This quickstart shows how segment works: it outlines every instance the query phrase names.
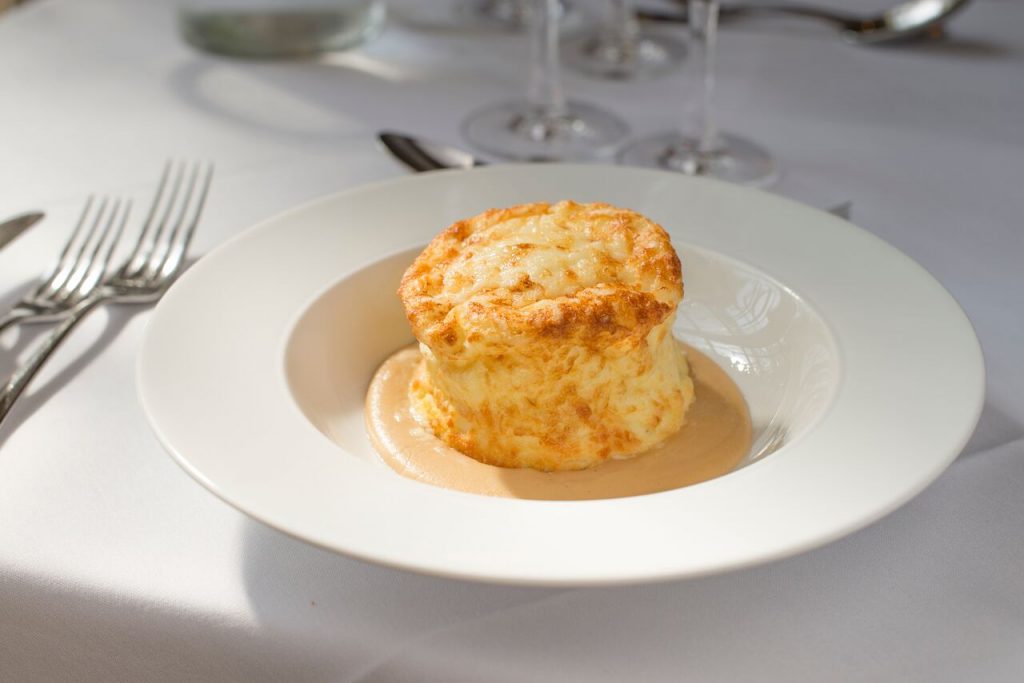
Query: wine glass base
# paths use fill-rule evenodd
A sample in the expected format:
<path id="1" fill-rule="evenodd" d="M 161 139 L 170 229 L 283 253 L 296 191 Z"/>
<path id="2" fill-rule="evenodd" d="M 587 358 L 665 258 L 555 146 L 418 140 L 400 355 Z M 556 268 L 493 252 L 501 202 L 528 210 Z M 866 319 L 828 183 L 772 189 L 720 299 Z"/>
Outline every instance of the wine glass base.
<path id="1" fill-rule="evenodd" d="M 629 132 L 627 125 L 616 116 L 604 110 L 585 103 L 569 101 L 565 115 L 550 118 L 534 105 L 524 101 L 514 101 L 490 106 L 471 114 L 464 123 L 462 133 L 469 143 L 483 151 L 503 158 L 524 161 L 582 161 L 610 157 Z"/>
<path id="2" fill-rule="evenodd" d="M 582 73 L 603 78 L 627 80 L 659 77 L 672 72 L 684 60 L 686 53 L 685 44 L 668 36 L 641 32 L 634 44 L 627 46 L 607 36 L 587 35 L 568 42 L 563 51 L 563 58 L 567 65 Z"/>
<path id="3" fill-rule="evenodd" d="M 697 140 L 685 137 L 677 133 L 665 133 L 638 140 L 623 149 L 619 155 L 619 161 L 626 165 L 666 169 L 691 175 L 711 177 L 742 185 L 766 187 L 778 179 L 778 171 L 774 159 L 766 150 L 755 143 L 744 138 L 729 134 L 719 134 L 716 149 L 710 152 L 699 152 Z"/>

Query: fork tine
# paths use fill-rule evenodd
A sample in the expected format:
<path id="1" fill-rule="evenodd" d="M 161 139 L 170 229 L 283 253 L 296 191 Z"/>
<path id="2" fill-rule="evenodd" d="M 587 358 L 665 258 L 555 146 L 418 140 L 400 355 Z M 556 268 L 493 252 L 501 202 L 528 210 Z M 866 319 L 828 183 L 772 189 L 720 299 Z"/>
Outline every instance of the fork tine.
<path id="1" fill-rule="evenodd" d="M 155 217 L 162 203 L 172 170 L 173 160 L 167 160 L 164 165 L 159 183 L 134 249 L 128 258 L 123 270 L 127 273 L 136 273 L 145 265 L 155 240 L 159 235 L 159 227 L 154 235 L 153 229 Z M 168 207 L 173 201 L 173 197 L 167 201 Z"/>
<path id="2" fill-rule="evenodd" d="M 158 275 L 164 278 L 169 277 L 177 271 L 181 265 L 197 228 L 208 194 L 212 179 L 214 168 L 212 163 L 206 165 L 203 181 L 193 208 L 191 220 L 185 228 L 186 211 L 193 195 L 193 191 L 201 171 L 201 166 L 198 162 L 194 164 L 186 200 L 183 204 L 178 224 L 175 229 L 163 263 L 157 271 Z"/>
<path id="3" fill-rule="evenodd" d="M 92 229 L 81 246 L 72 271 L 54 298 L 58 301 L 68 301 L 80 294 L 87 294 L 90 283 L 95 284 L 91 274 L 94 268 L 99 253 L 116 220 L 122 202 L 121 198 L 115 198 L 111 204 L 109 213 L 103 212 L 99 213 Z M 103 209 L 108 202 L 108 198 L 103 199 Z"/>
<path id="4" fill-rule="evenodd" d="M 92 195 L 88 197 L 74 229 L 64 245 L 58 258 L 44 276 L 42 282 L 34 292 L 35 297 L 49 297 L 60 291 L 61 287 L 66 281 L 73 270 L 75 260 L 72 254 L 72 250 L 76 245 L 91 215 L 90 212 L 96 198 Z"/>
<path id="5" fill-rule="evenodd" d="M 175 203 L 174 207 L 176 215 L 173 221 L 165 225 L 169 230 L 160 234 L 161 239 L 158 244 L 153 244 L 153 249 L 144 269 L 143 278 L 151 279 L 161 272 L 163 266 L 166 262 L 171 253 L 171 248 L 176 236 L 180 230 L 194 189 L 197 175 L 194 166 L 190 173 L 186 163 L 182 161 L 179 168 L 179 179 L 184 182 L 187 176 L 186 186 L 183 194 L 179 197 L 176 191 L 175 196 Z M 172 207 L 168 206 L 166 219 L 170 219 Z M 180 189 L 180 185 L 176 189 Z"/>
<path id="6" fill-rule="evenodd" d="M 175 245 L 182 233 L 190 203 L 192 202 L 198 176 L 198 164 L 193 163 L 189 170 L 187 186 L 178 210 L 173 229 L 167 237 L 165 249 L 161 259 L 153 261 L 149 275 L 154 276 L 162 274 L 165 267 L 172 263 L 175 250 Z"/>
<path id="7" fill-rule="evenodd" d="M 109 197 L 102 197 L 97 208 L 90 227 L 81 239 L 74 256 L 70 258 L 64 258 L 62 253 L 61 264 L 46 288 L 54 295 L 60 294 L 59 298 L 66 297 L 75 287 L 83 274 L 83 265 L 87 265 L 84 260 L 90 244 L 98 233 L 109 202 Z M 65 246 L 65 252 L 72 252 L 72 240 Z M 74 238 L 78 231 L 77 226 L 73 234 Z"/>
<path id="8" fill-rule="evenodd" d="M 82 297 L 88 295 L 99 281 L 106 273 L 115 250 L 123 233 L 132 205 L 130 200 L 126 201 L 119 220 L 117 220 L 117 211 L 120 201 L 115 206 L 103 234 L 97 242 L 91 256 L 89 269 L 87 275 L 78 286 L 75 291 L 77 296 Z M 101 254 L 105 246 L 105 253 Z"/>
<path id="9" fill-rule="evenodd" d="M 117 228 L 113 238 L 110 242 L 107 252 L 103 258 L 101 271 L 106 271 L 112 259 L 113 254 L 121 238 L 132 207 L 132 201 L 127 200 L 125 207 L 120 223 Z"/>
<path id="10" fill-rule="evenodd" d="M 178 161 L 174 173 L 172 187 L 159 224 L 153 236 L 147 256 L 145 264 L 147 268 L 159 258 L 158 253 L 164 249 L 168 226 L 179 198 L 186 172 L 183 162 Z"/>
<path id="11" fill-rule="evenodd" d="M 71 234 L 62 249 L 57 259 L 42 278 L 44 282 L 49 282 L 60 269 L 65 265 L 65 261 L 70 253 L 72 246 L 75 242 L 85 223 L 95 198 L 95 195 L 90 195 L 86 201 Z"/>

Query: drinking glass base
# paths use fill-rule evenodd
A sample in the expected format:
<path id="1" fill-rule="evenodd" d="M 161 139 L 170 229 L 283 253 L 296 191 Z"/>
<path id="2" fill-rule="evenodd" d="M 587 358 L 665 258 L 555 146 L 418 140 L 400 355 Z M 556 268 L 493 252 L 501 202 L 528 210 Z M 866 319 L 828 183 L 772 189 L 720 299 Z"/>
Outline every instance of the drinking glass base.
<path id="1" fill-rule="evenodd" d="M 738 184 L 759 187 L 768 186 L 778 178 L 778 169 L 772 156 L 761 146 L 744 138 L 729 134 L 719 134 L 714 150 L 701 152 L 696 139 L 685 137 L 677 133 L 664 133 L 638 140 L 623 149 L 619 155 L 619 161 L 626 165 L 659 168 L 694 175 L 711 177 Z"/>
<path id="2" fill-rule="evenodd" d="M 563 116 L 551 117 L 535 106 L 525 101 L 513 101 L 490 106 L 471 114 L 463 124 L 463 136 L 474 146 L 483 151 L 503 158 L 524 161 L 582 161 L 610 157 L 629 132 L 627 125 L 616 116 L 604 110 L 585 103 L 570 101 Z"/>
<path id="3" fill-rule="evenodd" d="M 257 3 L 254 8 L 238 8 L 239 3 L 216 0 L 187 2 L 183 0 L 178 15 L 179 28 L 186 42 L 203 51 L 236 57 L 259 59 L 312 57 L 325 53 L 352 48 L 376 36 L 384 24 L 385 4 L 379 0 L 354 0 L 332 4 L 295 2 Z"/>

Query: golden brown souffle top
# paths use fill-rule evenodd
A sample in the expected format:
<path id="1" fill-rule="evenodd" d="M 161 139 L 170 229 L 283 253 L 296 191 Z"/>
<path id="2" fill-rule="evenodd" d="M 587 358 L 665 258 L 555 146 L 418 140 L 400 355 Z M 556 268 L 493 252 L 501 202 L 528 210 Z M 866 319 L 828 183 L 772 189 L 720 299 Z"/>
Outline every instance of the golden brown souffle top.
<path id="1" fill-rule="evenodd" d="M 453 224 L 434 238 L 403 276 L 399 293 L 414 335 L 436 353 L 457 351 L 465 340 L 476 341 L 491 332 L 499 333 L 493 342 L 516 344 L 515 335 L 554 337 L 605 346 L 625 338 L 641 337 L 675 310 L 683 295 L 681 264 L 664 228 L 635 212 L 600 203 L 586 204 L 564 201 L 557 204 L 535 203 L 491 210 Z M 547 219 L 559 222 L 562 234 L 543 248 L 529 241 L 509 223 L 515 220 Z M 519 269 L 524 256 L 540 247 L 552 252 L 541 276 Z M 591 264 L 566 263 L 558 254 L 567 254 L 582 240 L 595 245 Z M 501 240 L 510 232 L 515 241 Z"/>

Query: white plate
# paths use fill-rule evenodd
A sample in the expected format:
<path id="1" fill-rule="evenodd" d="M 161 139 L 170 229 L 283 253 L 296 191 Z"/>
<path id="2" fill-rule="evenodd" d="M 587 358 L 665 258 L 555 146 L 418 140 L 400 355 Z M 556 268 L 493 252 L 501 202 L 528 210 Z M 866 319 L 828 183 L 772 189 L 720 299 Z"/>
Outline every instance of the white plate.
<path id="1" fill-rule="evenodd" d="M 203 258 L 165 295 L 150 324 L 138 367 L 141 401 L 160 439 L 186 471 L 225 501 L 270 526 L 317 545 L 372 561 L 441 575 L 515 583 L 575 585 L 642 581 L 709 574 L 795 554 L 850 533 L 892 511 L 930 483 L 957 455 L 975 426 L 983 400 L 983 364 L 978 342 L 964 313 L 935 280 L 902 253 L 840 219 L 770 194 L 656 171 L 596 166 L 531 165 L 424 174 L 364 187 L 297 208 L 257 226 Z M 752 409 L 757 441 L 745 467 L 710 482 L 653 495 L 581 502 L 499 499 L 440 489 L 399 477 L 376 460 L 362 429 L 362 396 L 376 364 L 411 338 L 394 294 L 398 274 L 418 248 L 449 223 L 491 207 L 562 198 L 609 202 L 645 213 L 667 227 L 683 260 L 686 295 L 676 333 L 711 354 L 740 384 Z"/>

